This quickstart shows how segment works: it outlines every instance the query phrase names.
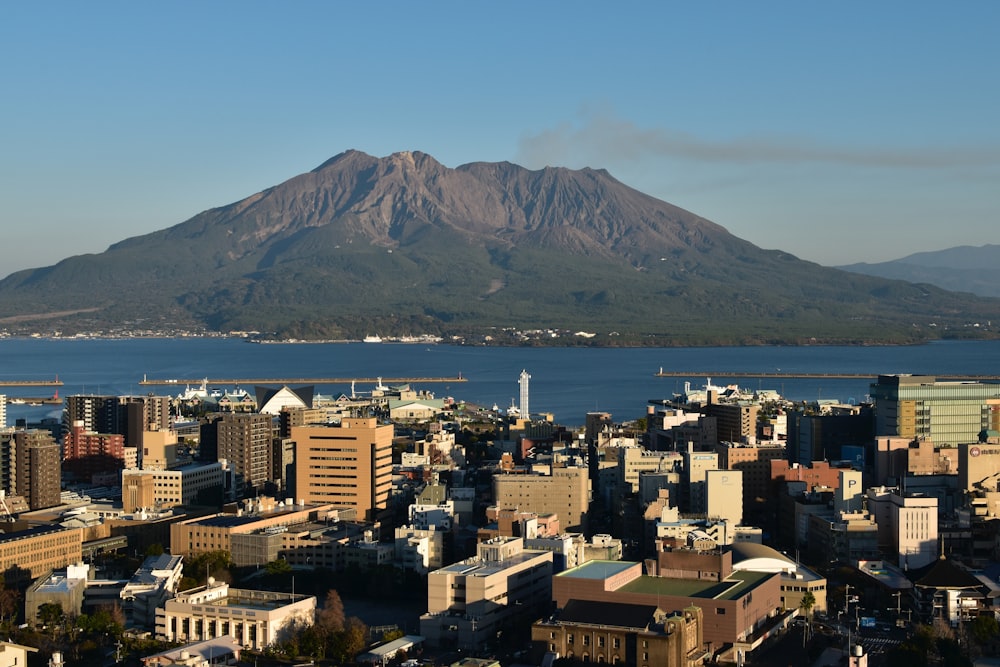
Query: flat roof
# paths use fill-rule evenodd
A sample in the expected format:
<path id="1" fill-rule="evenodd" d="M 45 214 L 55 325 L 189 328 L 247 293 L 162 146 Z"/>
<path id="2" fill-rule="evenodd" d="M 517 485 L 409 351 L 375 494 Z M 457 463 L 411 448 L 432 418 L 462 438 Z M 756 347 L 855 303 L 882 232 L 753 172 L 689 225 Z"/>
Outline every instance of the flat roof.
<path id="1" fill-rule="evenodd" d="M 765 573 L 741 571 L 734 572 L 726 579 L 720 582 L 644 575 L 622 586 L 618 591 L 654 595 L 660 595 L 707 599 L 731 600 L 738 599 L 768 579 L 779 575 L 775 573 Z"/>
<path id="2" fill-rule="evenodd" d="M 638 563 L 631 561 L 593 560 L 571 569 L 554 575 L 558 577 L 567 577 L 589 579 L 599 579 L 603 580 L 626 571 L 636 566 Z"/>

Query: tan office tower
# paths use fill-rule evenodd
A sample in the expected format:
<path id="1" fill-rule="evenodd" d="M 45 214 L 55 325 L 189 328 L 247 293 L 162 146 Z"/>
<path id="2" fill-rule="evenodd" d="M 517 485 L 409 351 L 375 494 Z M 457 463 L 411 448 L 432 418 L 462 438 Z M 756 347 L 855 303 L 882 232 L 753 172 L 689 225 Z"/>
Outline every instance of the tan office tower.
<path id="1" fill-rule="evenodd" d="M 311 503 L 328 503 L 355 508 L 358 516 L 373 520 L 378 511 L 386 509 L 391 488 L 393 425 L 379 425 L 375 418 L 344 418 L 339 426 L 296 426 L 291 428 L 291 439 L 294 443 L 295 459 L 294 491 L 296 499 Z"/>

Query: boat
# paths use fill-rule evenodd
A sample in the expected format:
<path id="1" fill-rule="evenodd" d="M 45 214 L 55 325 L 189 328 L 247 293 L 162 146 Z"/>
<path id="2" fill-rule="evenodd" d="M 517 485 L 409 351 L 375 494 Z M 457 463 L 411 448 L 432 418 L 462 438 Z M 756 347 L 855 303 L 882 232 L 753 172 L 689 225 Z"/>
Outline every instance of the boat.
<path id="1" fill-rule="evenodd" d="M 364 338 L 362 342 L 369 343 L 383 343 L 382 338 L 377 334 L 375 335 L 369 335 Z"/>

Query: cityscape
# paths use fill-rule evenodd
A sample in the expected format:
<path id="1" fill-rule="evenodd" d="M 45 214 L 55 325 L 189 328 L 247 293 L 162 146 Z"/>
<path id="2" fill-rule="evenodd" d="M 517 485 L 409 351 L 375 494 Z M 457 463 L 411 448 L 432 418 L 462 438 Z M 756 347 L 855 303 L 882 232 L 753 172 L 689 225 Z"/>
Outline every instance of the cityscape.
<path id="1" fill-rule="evenodd" d="M 47 401 L 62 408 L 61 418 L 7 420 L 7 396 L 0 403 L 3 533 L 0 537 L 0 620 L 10 636 L 3 650 L 24 663 L 200 665 L 214 663 L 332 664 L 555 665 L 593 662 L 630 665 L 789 664 L 894 665 L 921 659 L 959 665 L 996 653 L 1000 584 L 1000 383 L 919 375 L 877 375 L 865 402 L 787 401 L 777 391 L 707 383 L 645 405 L 645 417 L 618 424 L 608 412 L 588 412 L 584 427 L 568 427 L 531 408 L 531 370 L 510 380 L 519 398 L 507 408 L 477 406 L 409 384 L 377 381 L 371 390 L 324 396 L 311 387 L 260 383 L 251 391 L 200 384 L 139 395 L 73 394 Z"/>

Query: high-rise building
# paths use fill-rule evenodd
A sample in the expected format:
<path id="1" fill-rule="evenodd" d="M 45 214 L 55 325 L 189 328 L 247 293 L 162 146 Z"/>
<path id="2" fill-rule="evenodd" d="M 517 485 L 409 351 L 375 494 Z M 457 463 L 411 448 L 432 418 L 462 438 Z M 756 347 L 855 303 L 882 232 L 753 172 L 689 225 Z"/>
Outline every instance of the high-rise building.
<path id="1" fill-rule="evenodd" d="M 12 460 L 13 493 L 24 497 L 32 510 L 55 506 L 60 503 L 61 485 L 61 470 L 62 464 L 60 447 L 49 431 L 33 429 L 14 431 L 14 448 Z"/>
<path id="2" fill-rule="evenodd" d="M 877 436 L 896 436 L 911 439 L 927 438 L 939 446 L 955 445 L 978 442 L 982 430 L 1000 430 L 1000 384 L 965 381 L 937 381 L 934 376 L 894 375 L 880 375 L 875 383 L 871 385 L 871 395 L 875 403 L 875 428 Z"/>
<path id="3" fill-rule="evenodd" d="M 237 487 L 245 489 L 244 494 L 250 489 L 261 491 L 270 479 L 272 467 L 273 416 L 264 414 L 232 412 L 224 414 L 215 422 L 217 439 L 217 450 L 218 460 L 226 460 L 234 471 L 237 481 Z"/>
<path id="4" fill-rule="evenodd" d="M 378 512 L 387 508 L 391 486 L 393 425 L 380 425 L 375 418 L 344 418 L 339 425 L 316 426 L 308 425 L 291 427 L 291 439 L 294 443 L 294 486 L 297 499 L 310 503 L 329 503 L 354 508 L 358 516 L 371 520 Z"/>
<path id="5" fill-rule="evenodd" d="M 169 397 L 152 395 L 142 396 L 82 395 L 66 396 L 63 426 L 66 433 L 70 432 L 77 421 L 81 422 L 84 430 L 99 433 L 124 435 L 126 446 L 140 447 L 143 431 L 164 429 L 170 427 Z"/>

